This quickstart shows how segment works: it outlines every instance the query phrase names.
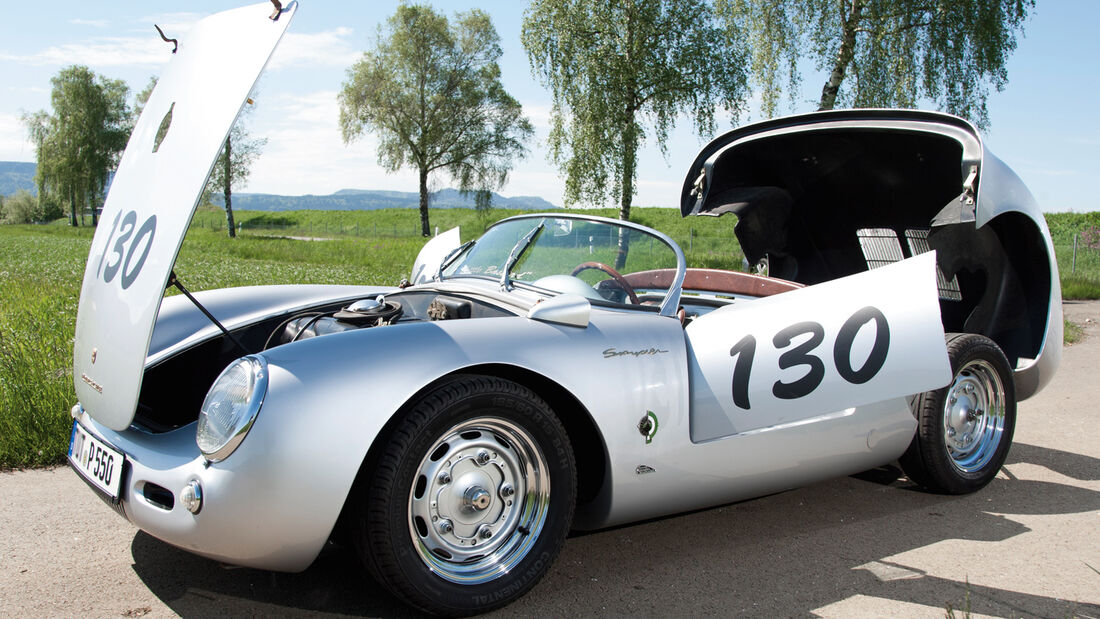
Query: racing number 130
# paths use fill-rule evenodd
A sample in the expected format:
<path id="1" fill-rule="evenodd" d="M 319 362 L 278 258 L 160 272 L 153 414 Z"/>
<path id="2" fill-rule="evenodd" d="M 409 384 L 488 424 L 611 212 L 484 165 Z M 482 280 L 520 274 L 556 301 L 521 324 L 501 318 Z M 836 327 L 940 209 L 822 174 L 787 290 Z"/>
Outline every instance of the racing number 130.
<path id="1" fill-rule="evenodd" d="M 838 374 L 850 384 L 864 384 L 880 371 L 886 360 L 890 338 L 888 321 L 880 310 L 871 305 L 857 311 L 844 322 L 833 345 L 833 359 Z M 823 342 L 825 335 L 823 326 L 817 322 L 805 321 L 786 327 L 775 334 L 771 342 L 778 351 L 789 348 L 796 337 L 807 335 L 811 337 L 779 356 L 778 363 L 780 371 L 803 365 L 808 368 L 802 377 L 791 382 L 776 381 L 771 390 L 775 397 L 789 400 L 803 397 L 814 391 L 823 381 L 825 374 L 824 361 L 812 352 Z M 743 409 L 749 410 L 749 380 L 757 343 L 755 337 L 750 334 L 743 338 L 729 350 L 731 357 L 736 357 L 732 385 L 733 404 Z M 875 322 L 875 339 L 869 355 L 860 368 L 852 368 L 851 354 L 854 341 L 861 328 L 870 322 Z"/>
<path id="2" fill-rule="evenodd" d="M 121 272 L 120 282 L 123 289 L 128 289 L 140 273 L 150 251 L 156 228 L 156 215 L 151 215 L 135 230 L 137 223 L 137 213 L 131 210 L 124 215 L 120 212 L 116 216 L 103 254 L 97 268 L 102 274 L 103 281 L 108 284 Z M 106 258 L 110 253 L 110 259 Z M 105 259 L 107 263 L 104 268 Z"/>

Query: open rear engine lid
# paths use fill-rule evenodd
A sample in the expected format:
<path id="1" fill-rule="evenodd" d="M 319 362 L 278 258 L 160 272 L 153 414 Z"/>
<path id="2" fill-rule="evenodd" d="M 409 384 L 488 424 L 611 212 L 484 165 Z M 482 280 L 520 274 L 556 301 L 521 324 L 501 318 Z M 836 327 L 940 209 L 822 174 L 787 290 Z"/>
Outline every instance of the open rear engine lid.
<path id="1" fill-rule="evenodd" d="M 74 346 L 74 381 L 77 395 L 85 410 L 97 421 L 118 431 L 129 427 L 137 405 L 149 343 L 161 300 L 184 236 L 215 159 L 243 105 L 298 7 L 293 1 L 273 15 L 271 3 L 257 4 L 219 13 L 203 19 L 185 33 L 138 120 L 114 178 L 91 247 L 81 290 Z"/>
<path id="2" fill-rule="evenodd" d="M 817 112 L 773 119 L 736 128 L 714 139 L 700 151 L 689 169 L 682 188 L 681 201 L 681 216 L 708 214 L 714 215 L 741 210 L 741 205 L 750 206 L 775 201 L 779 183 L 778 177 L 765 185 L 758 183 L 749 186 L 735 179 L 743 173 L 737 167 L 735 153 L 765 138 L 776 148 L 798 143 L 794 136 L 815 134 L 836 136 L 838 143 L 846 135 L 877 133 L 882 136 L 921 133 L 941 137 L 958 144 L 962 153 L 952 162 L 960 178 L 959 191 L 963 191 L 963 180 L 979 170 L 983 156 L 983 146 L 975 127 L 965 120 L 945 113 L 904 109 L 854 109 Z M 820 161 L 814 152 L 790 152 L 784 154 L 791 160 L 805 164 L 802 170 L 788 169 L 777 173 L 785 175 L 789 185 L 785 190 L 804 183 L 806 179 L 794 177 L 803 174 L 820 174 L 820 168 L 829 166 L 831 161 Z M 845 158 L 846 152 L 830 153 L 831 158 Z M 971 187 L 971 193 L 976 195 L 977 187 Z"/>

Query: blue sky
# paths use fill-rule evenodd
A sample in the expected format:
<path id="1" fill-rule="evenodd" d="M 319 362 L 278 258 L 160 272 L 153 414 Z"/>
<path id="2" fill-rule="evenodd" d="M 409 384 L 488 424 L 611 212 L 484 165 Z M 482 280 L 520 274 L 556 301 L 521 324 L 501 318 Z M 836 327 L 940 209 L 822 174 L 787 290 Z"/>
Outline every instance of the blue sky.
<path id="1" fill-rule="evenodd" d="M 343 3 L 303 0 L 298 14 L 257 91 L 257 106 L 248 124 L 254 134 L 269 139 L 263 154 L 254 166 L 246 191 L 288 194 L 324 194 L 345 188 L 416 191 L 414 171 L 389 174 L 379 169 L 370 136 L 345 147 L 338 133 L 336 97 L 348 68 L 373 41 L 378 24 L 393 12 L 397 0 Z M 1095 111 L 1100 93 L 1100 39 L 1094 31 L 1100 20 L 1100 2 L 1093 0 L 1040 0 L 1008 66 L 1010 82 L 1004 91 L 990 95 L 990 124 L 985 143 L 1023 178 L 1046 211 L 1100 211 L 1100 199 L 1093 187 L 1100 167 L 1100 115 Z M 201 16 L 239 5 L 235 2 L 196 0 L 181 2 L 115 0 L 95 3 L 67 1 L 9 3 L 0 33 L 0 160 L 33 161 L 34 152 L 19 121 L 21 113 L 49 108 L 50 77 L 69 64 L 84 64 L 105 76 L 126 80 L 136 92 L 168 62 L 170 47 L 158 39 L 152 24 L 157 23 L 171 36 L 180 35 Z M 489 11 L 503 42 L 502 72 L 506 88 L 522 103 L 537 132 L 529 156 L 514 167 L 505 195 L 538 195 L 556 204 L 562 203 L 562 184 L 556 168 L 547 161 L 545 148 L 550 108 L 549 94 L 532 75 L 519 39 L 525 2 L 451 0 L 433 5 L 446 13 L 477 7 Z M 686 119 L 671 135 L 666 156 L 650 143 L 641 154 L 636 206 L 676 206 L 687 166 L 706 139 L 694 135 Z M 808 72 L 800 102 L 788 112 L 811 112 L 825 76 Z M 719 132 L 732 127 L 727 118 L 719 122 Z M 446 187 L 446 177 L 435 182 Z"/>

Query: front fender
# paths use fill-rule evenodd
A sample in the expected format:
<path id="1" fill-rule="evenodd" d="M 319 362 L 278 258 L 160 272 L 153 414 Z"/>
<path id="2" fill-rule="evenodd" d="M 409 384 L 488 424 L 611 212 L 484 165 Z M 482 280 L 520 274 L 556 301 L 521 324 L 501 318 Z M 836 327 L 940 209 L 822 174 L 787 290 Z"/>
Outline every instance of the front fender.
<path id="1" fill-rule="evenodd" d="M 335 524 L 366 455 L 386 425 L 415 394 L 441 377 L 483 364 L 519 366 L 557 383 L 584 404 L 609 449 L 609 480 L 636 465 L 632 453 L 646 446 L 645 437 L 638 433 L 638 422 L 649 412 L 687 420 L 686 356 L 682 330 L 677 319 L 652 314 L 599 312 L 584 329 L 513 317 L 402 324 L 313 338 L 264 352 L 270 371 L 269 389 L 256 423 L 239 451 L 221 464 L 235 467 L 237 458 L 264 457 L 267 478 L 279 481 L 291 498 L 283 508 L 297 513 L 284 515 L 285 522 L 309 528 L 309 536 L 319 549 Z M 608 355 L 609 350 L 640 354 Z M 610 497 L 604 496 L 597 504 L 608 506 Z M 606 483 L 604 493 L 609 493 L 614 483 Z"/>

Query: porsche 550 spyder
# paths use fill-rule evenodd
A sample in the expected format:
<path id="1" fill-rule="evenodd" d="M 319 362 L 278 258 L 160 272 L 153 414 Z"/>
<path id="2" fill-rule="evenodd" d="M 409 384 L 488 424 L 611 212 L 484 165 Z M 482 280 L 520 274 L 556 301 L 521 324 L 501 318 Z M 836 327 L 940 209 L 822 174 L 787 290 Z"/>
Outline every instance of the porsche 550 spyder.
<path id="1" fill-rule="evenodd" d="M 996 475 L 1010 447 L 1018 402 L 1043 388 L 1059 364 L 1062 323 L 1058 277 L 1048 230 L 1034 200 L 1018 178 L 986 149 L 972 125 L 944 114 L 886 110 L 815 113 L 745 126 L 714 139 L 689 167 L 680 202 L 684 216 L 734 215 L 740 244 L 755 273 L 688 267 L 682 249 L 665 234 L 634 223 L 570 212 L 511 216 L 465 244 L 454 230 L 426 243 L 405 286 L 265 286 L 189 293 L 173 274 L 173 262 L 218 149 L 298 5 L 292 2 L 272 17 L 264 4 L 207 17 L 187 34 L 149 99 L 121 162 L 92 244 L 81 291 L 74 351 L 76 387 L 69 463 L 101 498 L 138 527 L 171 544 L 223 562 L 274 570 L 302 571 L 335 535 L 350 540 L 370 573 L 399 597 L 433 614 L 466 614 L 498 607 L 520 597 L 547 572 L 571 529 L 594 529 L 753 497 L 898 461 L 911 480 L 935 492 L 977 491 Z M 164 297 L 169 284 L 186 294 Z"/>

